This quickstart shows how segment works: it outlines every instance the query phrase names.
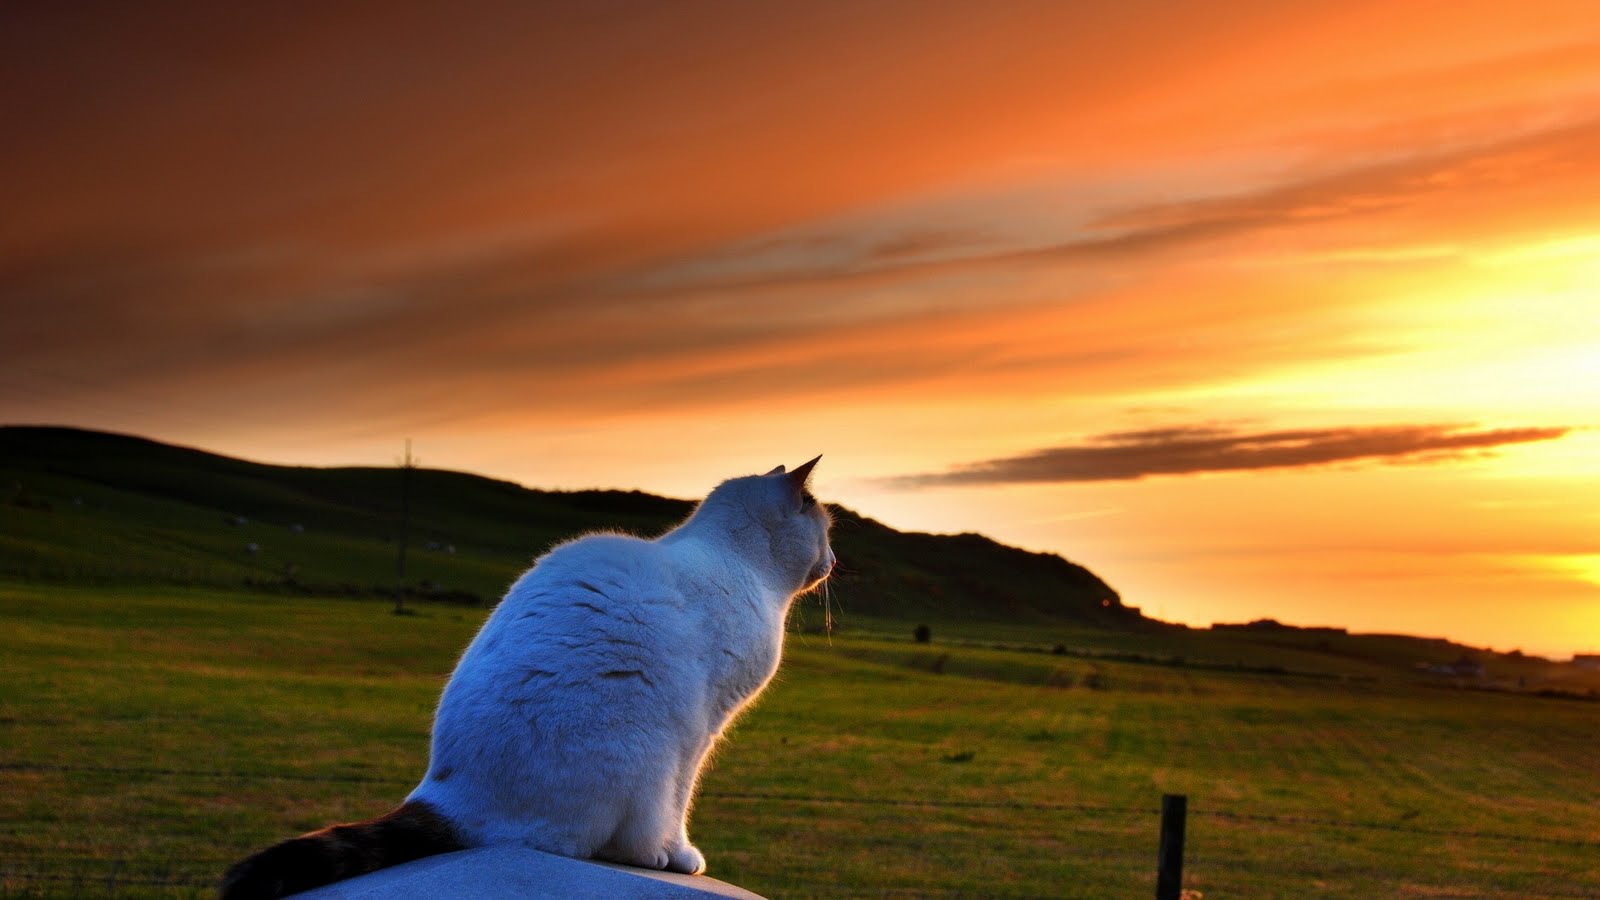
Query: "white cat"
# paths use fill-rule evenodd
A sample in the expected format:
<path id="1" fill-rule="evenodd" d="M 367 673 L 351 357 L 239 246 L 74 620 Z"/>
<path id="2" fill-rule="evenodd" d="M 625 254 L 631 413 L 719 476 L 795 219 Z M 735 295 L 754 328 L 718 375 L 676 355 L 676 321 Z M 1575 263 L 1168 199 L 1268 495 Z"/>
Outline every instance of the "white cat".
<path id="1" fill-rule="evenodd" d="M 715 488 L 680 526 L 651 541 L 618 534 L 593 534 L 553 548 L 514 584 L 467 649 L 443 693 L 436 715 L 428 773 L 402 806 L 379 819 L 323 829 L 268 849 L 234 866 L 224 879 L 224 898 L 274 897 L 439 852 L 491 844 L 515 843 L 558 854 L 689 873 L 703 873 L 706 859 L 687 837 L 688 816 L 700 772 L 722 731 L 767 684 L 779 665 L 787 612 L 794 597 L 822 583 L 836 563 L 827 538 L 831 517 L 806 488 L 815 459 L 794 470 L 732 479 Z"/>

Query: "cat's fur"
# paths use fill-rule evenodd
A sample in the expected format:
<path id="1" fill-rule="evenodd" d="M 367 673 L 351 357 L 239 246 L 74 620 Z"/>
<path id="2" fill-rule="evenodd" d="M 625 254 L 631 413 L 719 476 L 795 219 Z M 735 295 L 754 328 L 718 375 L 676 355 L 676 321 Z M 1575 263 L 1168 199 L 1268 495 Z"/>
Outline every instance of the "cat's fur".
<path id="1" fill-rule="evenodd" d="M 517 843 L 569 857 L 596 858 L 686 873 L 704 872 L 705 858 L 689 841 L 686 822 L 700 772 L 719 735 L 768 683 L 779 664 L 787 612 L 794 597 L 825 580 L 836 562 L 828 542 L 829 512 L 806 489 L 815 459 L 793 471 L 732 479 L 716 487 L 683 524 L 654 540 L 600 533 L 559 545 L 516 581 L 467 649 L 438 703 L 428 773 L 399 809 L 379 819 L 326 829 L 277 845 L 232 867 L 224 878 L 223 898 L 274 897 L 430 854 L 489 844 Z"/>

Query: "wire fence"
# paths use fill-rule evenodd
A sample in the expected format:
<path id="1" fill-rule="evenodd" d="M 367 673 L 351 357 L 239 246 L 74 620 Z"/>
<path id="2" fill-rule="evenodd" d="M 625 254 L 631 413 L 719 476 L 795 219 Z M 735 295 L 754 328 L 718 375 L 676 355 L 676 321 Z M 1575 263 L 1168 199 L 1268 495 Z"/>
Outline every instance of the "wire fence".
<path id="1" fill-rule="evenodd" d="M 174 893 L 197 893 L 212 889 L 231 857 L 189 858 L 177 862 L 143 857 L 116 857 L 51 850 L 47 855 L 25 856 L 0 850 L 0 896 L 24 895 L 108 896 L 145 889 L 172 889 Z M 999 799 L 915 798 L 805 794 L 796 792 L 706 790 L 699 795 L 702 799 L 776 804 L 965 810 L 1009 810 L 1091 817 L 1158 818 L 1158 805 L 1128 806 L 1098 804 L 1034 802 Z M 1190 806 L 1189 817 L 1298 829 L 1314 828 L 1361 832 L 1390 832 L 1432 837 L 1600 851 L 1600 839 L 1568 838 L 1474 829 L 1441 828 L 1404 823 L 1351 820 L 1327 817 L 1239 812 Z M 216 769 L 45 763 L 26 761 L 0 762 L 0 773 L 51 773 L 83 778 L 178 779 L 241 782 L 341 783 L 411 786 L 415 780 L 372 775 L 229 771 Z"/>
<path id="2" fill-rule="evenodd" d="M 706 790 L 697 795 L 704 799 L 750 800 L 781 803 L 955 809 L 1003 809 L 1045 812 L 1071 812 L 1100 815 L 1159 815 L 1159 806 L 1118 806 L 1094 804 L 1029 802 L 1002 799 L 984 800 L 818 795 L 784 792 Z M 1600 850 L 1600 839 L 1574 839 L 1483 830 L 1438 828 L 1390 822 L 1376 822 L 1319 817 L 1235 812 L 1226 810 L 1190 808 L 1190 816 L 1288 826 L 1396 832 L 1425 836 L 1452 837 Z M 279 781 L 325 783 L 363 783 L 413 787 L 416 779 L 344 774 L 312 774 L 289 772 L 245 772 L 221 770 L 8 762 L 0 763 L 0 771 L 41 772 L 128 777 L 171 777 L 241 781 Z"/>

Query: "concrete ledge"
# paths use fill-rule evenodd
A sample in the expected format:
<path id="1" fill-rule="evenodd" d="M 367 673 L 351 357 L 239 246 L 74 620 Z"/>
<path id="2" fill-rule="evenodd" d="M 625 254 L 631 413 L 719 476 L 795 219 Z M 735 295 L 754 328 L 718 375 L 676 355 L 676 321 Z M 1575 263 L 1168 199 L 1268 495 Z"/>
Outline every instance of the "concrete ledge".
<path id="1" fill-rule="evenodd" d="M 570 898 L 577 900 L 700 900 L 707 898 L 736 898 L 740 900 L 765 900 L 759 895 L 706 876 L 691 876 L 557 856 L 518 846 L 481 847 L 427 858 L 294 895 L 301 900 L 405 900 L 409 898 L 472 898 L 476 900 L 511 900 L 517 898 Z"/>

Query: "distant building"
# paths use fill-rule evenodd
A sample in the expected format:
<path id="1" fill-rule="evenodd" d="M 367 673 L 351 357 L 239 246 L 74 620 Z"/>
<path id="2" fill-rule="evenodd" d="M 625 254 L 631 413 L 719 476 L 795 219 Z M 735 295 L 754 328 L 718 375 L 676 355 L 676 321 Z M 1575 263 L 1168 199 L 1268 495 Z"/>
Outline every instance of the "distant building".
<path id="1" fill-rule="evenodd" d="M 1343 635 L 1348 634 L 1347 628 L 1327 626 L 1303 626 L 1284 624 L 1275 619 L 1265 618 L 1242 623 L 1214 623 L 1209 627 L 1213 630 L 1263 632 L 1290 632 L 1321 635 Z"/>
<path id="2" fill-rule="evenodd" d="M 1572 664 L 1580 668 L 1600 671 L 1600 654 L 1575 654 L 1572 660 Z"/>
<path id="3" fill-rule="evenodd" d="M 1451 663 L 1438 663 L 1434 664 L 1418 663 L 1416 668 L 1429 674 L 1464 678 L 1472 678 L 1481 679 L 1487 677 L 1487 671 L 1482 663 L 1463 653 L 1458 659 Z"/>
<path id="4" fill-rule="evenodd" d="M 1483 678 L 1487 674 L 1484 664 L 1464 654 L 1448 667 L 1450 672 L 1458 677 L 1477 678 Z"/>

